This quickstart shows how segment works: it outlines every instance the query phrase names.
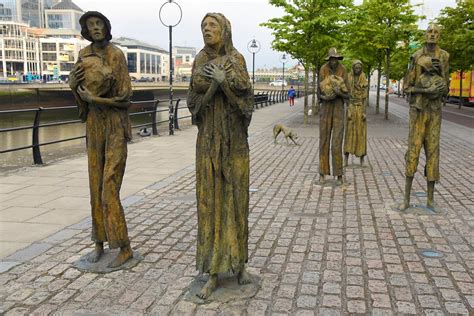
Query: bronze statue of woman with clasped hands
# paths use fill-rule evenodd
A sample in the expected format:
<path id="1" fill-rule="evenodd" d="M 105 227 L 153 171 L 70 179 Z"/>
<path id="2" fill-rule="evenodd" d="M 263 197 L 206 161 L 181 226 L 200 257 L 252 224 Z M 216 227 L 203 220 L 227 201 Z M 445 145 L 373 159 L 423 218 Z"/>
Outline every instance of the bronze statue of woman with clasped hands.
<path id="1" fill-rule="evenodd" d="M 208 13 L 202 21 L 201 26 L 205 46 L 195 58 L 188 97 L 188 106 L 193 116 L 193 123 L 198 126 L 196 153 L 196 186 L 198 217 L 197 268 L 200 273 L 209 273 L 209 279 L 197 296 L 203 299 L 208 298 L 217 286 L 217 273 L 236 273 L 239 284 L 251 283 L 251 278 L 244 268 L 248 258 L 248 223 L 249 201 L 249 162 L 248 129 L 253 109 L 253 97 L 252 88 L 243 56 L 233 47 L 230 22 L 220 13 Z"/>

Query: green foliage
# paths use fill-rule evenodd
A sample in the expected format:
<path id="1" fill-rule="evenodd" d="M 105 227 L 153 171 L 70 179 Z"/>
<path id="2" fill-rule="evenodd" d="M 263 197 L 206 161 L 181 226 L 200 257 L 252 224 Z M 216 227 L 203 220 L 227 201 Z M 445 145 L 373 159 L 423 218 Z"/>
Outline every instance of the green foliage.
<path id="1" fill-rule="evenodd" d="M 440 46 L 450 54 L 450 66 L 452 70 L 459 70 L 466 71 L 471 70 L 474 65 L 474 1 L 470 0 L 458 0 L 456 8 L 452 8 L 448 7 L 442 10 L 439 17 L 437 18 L 437 22 L 442 29 L 440 44 Z"/>
<path id="2" fill-rule="evenodd" d="M 274 39 L 271 46 L 276 50 L 288 53 L 300 61 L 305 68 L 320 64 L 323 62 L 329 48 L 338 41 L 341 27 L 347 17 L 346 10 L 351 6 L 352 0 L 294 0 L 290 1 L 278 0 L 269 0 L 270 4 L 284 9 L 286 14 L 281 17 L 273 18 L 261 25 L 269 28 L 273 30 Z"/>

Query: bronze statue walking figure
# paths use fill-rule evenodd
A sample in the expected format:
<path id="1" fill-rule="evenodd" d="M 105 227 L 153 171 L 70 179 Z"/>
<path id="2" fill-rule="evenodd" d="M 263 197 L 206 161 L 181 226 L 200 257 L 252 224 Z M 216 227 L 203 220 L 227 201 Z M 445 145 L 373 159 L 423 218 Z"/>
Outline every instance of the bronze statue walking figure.
<path id="1" fill-rule="evenodd" d="M 322 104 L 320 118 L 320 129 L 319 162 L 320 184 L 324 184 L 325 180 L 325 176 L 330 174 L 330 165 L 329 161 L 330 149 L 332 154 L 332 174 L 337 177 L 337 184 L 340 185 L 343 181 L 343 167 L 342 148 L 344 133 L 344 105 L 345 99 L 349 99 L 348 87 L 349 86 L 347 73 L 345 67 L 338 61 L 344 58 L 337 53 L 336 48 L 330 48 L 328 56 L 325 60 L 329 61 L 321 67 L 320 74 L 320 85 Z"/>
<path id="2" fill-rule="evenodd" d="M 109 268 L 115 268 L 120 266 L 134 255 L 130 246 L 124 212 L 120 199 L 120 190 L 125 170 L 127 154 L 127 140 L 131 139 L 128 112 L 132 90 L 126 60 L 122 51 L 111 43 L 111 26 L 109 20 L 99 12 L 89 11 L 80 18 L 81 32 L 82 36 L 93 43 L 80 51 L 78 61 L 71 72 L 69 83 L 79 108 L 79 116 L 86 125 L 86 132 L 91 205 L 92 211 L 92 239 L 95 243 L 95 250 L 89 258 L 90 262 L 98 262 L 104 253 L 104 242 L 108 242 L 110 248 L 120 248 L 119 255 L 109 264 Z"/>
<path id="3" fill-rule="evenodd" d="M 441 116 L 442 98 L 447 94 L 449 85 L 449 54 L 437 46 L 440 36 L 440 28 L 432 23 L 428 28 L 425 35 L 426 43 L 424 47 L 416 52 L 411 57 L 407 83 L 404 91 L 409 94 L 410 109 L 408 147 L 406 154 L 406 176 L 404 202 L 398 208 L 405 211 L 410 205 L 410 197 L 413 180 L 418 165 L 421 148 L 424 148 L 426 157 L 425 174 L 428 188 L 427 207 L 434 211 L 434 193 L 435 183 L 439 181 L 439 144 L 441 124 Z"/>
<path id="4" fill-rule="evenodd" d="M 203 299 L 208 298 L 217 287 L 217 274 L 229 272 L 235 273 L 240 284 L 251 283 L 251 276 L 246 272 L 245 265 L 248 259 L 249 170 L 249 147 L 247 139 L 247 133 L 253 110 L 253 99 L 252 88 L 243 56 L 233 47 L 230 22 L 221 13 L 208 13 L 200 23 L 205 46 L 195 58 L 187 103 L 198 129 L 196 149 L 196 187 L 198 218 L 198 228 L 196 264 L 200 273 L 209 273 L 209 279 L 197 296 Z"/>
<path id="5" fill-rule="evenodd" d="M 350 153 L 360 158 L 360 163 L 363 167 L 365 157 L 367 153 L 367 130 L 366 109 L 365 102 L 366 104 L 368 82 L 364 72 L 362 70 L 362 63 L 359 59 L 352 62 L 352 70 L 348 76 L 350 99 L 347 109 L 344 148 L 345 157 L 344 158 L 344 166 L 348 166 L 348 159 Z"/>

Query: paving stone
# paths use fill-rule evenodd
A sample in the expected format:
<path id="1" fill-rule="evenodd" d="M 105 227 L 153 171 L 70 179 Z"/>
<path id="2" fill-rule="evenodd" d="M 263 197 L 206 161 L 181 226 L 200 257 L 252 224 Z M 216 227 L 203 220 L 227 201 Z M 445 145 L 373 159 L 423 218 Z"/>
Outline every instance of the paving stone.
<path id="1" fill-rule="evenodd" d="M 315 296 L 301 295 L 297 297 L 297 301 L 296 304 L 298 308 L 312 308 L 316 307 L 317 303 L 317 297 Z"/>
<path id="2" fill-rule="evenodd" d="M 463 303 L 453 302 L 446 302 L 445 305 L 446 310 L 450 311 L 449 312 L 449 313 L 463 315 L 468 315 L 469 313 L 468 309 L 467 308 Z"/>
<path id="3" fill-rule="evenodd" d="M 347 303 L 347 309 L 349 313 L 362 314 L 366 313 L 366 306 L 365 301 L 355 300 L 349 300 Z"/>
<path id="4" fill-rule="evenodd" d="M 411 302 L 398 301 L 396 304 L 398 312 L 402 314 L 414 314 L 416 315 L 417 313 L 415 304 Z"/>

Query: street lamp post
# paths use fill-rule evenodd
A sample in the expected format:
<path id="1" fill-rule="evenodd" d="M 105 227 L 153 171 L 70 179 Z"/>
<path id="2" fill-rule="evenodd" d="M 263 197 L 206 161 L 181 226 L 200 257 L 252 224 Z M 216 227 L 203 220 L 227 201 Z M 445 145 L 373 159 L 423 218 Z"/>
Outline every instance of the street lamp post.
<path id="1" fill-rule="evenodd" d="M 281 61 L 283 65 L 282 80 L 282 91 L 284 91 L 285 75 L 285 64 L 288 60 L 286 53 L 284 53 L 280 58 L 280 63 Z"/>
<path id="2" fill-rule="evenodd" d="M 174 65 L 172 57 L 172 28 L 178 25 L 182 18 L 182 12 L 181 8 L 178 3 L 173 0 L 168 0 L 160 7 L 159 14 L 159 18 L 162 24 L 169 29 L 169 73 L 170 71 L 169 78 L 169 135 L 174 135 L 174 119 L 173 96 L 173 85 Z"/>
<path id="3" fill-rule="evenodd" d="M 254 91 L 255 81 L 255 54 L 259 52 L 261 48 L 260 44 L 257 40 L 253 39 L 248 43 L 247 48 L 250 53 L 252 53 L 253 57 L 252 70 L 252 85 Z"/>

